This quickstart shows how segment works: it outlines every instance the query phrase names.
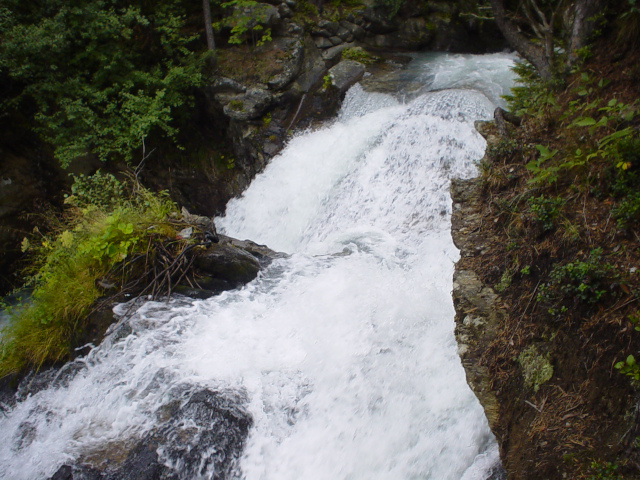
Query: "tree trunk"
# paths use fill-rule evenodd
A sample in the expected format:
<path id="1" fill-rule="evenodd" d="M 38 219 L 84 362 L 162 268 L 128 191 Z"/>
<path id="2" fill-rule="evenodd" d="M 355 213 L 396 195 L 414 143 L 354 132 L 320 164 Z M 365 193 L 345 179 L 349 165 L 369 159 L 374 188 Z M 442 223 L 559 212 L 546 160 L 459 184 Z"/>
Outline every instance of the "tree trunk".
<path id="1" fill-rule="evenodd" d="M 596 22 L 591 19 L 603 5 L 602 0 L 578 0 L 575 4 L 572 14 L 572 22 L 570 28 L 570 35 L 568 45 L 568 66 L 571 66 L 579 58 L 575 51 L 585 46 L 588 39 L 596 26 Z"/>
<path id="2" fill-rule="evenodd" d="M 511 46 L 534 66 L 538 72 L 541 78 L 547 81 L 551 80 L 551 58 L 545 52 L 544 48 L 531 42 L 523 35 L 518 30 L 517 26 L 507 18 L 505 11 L 503 0 L 490 0 L 493 12 L 498 26 L 504 36 Z"/>
<path id="3" fill-rule="evenodd" d="M 216 63 L 215 52 L 215 42 L 213 33 L 212 22 L 211 10 L 210 5 L 210 0 L 203 0 L 203 13 L 205 28 L 205 32 L 208 50 L 212 52 L 209 58 L 210 67 L 214 68 Z"/>

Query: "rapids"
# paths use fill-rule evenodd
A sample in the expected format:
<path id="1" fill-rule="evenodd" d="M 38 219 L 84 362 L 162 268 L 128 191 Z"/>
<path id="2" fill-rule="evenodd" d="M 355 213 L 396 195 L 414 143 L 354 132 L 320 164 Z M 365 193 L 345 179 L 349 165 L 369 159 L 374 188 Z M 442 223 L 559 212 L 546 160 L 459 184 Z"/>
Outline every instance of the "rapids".
<path id="1" fill-rule="evenodd" d="M 473 127 L 474 120 L 488 119 L 512 83 L 512 55 L 418 55 L 403 73 L 413 87 L 394 95 L 366 92 L 358 84 L 348 92 L 338 118 L 319 130 L 298 133 L 241 197 L 230 202 L 225 217 L 217 219 L 219 231 L 238 238 L 247 238 L 290 255 L 271 264 L 249 285 L 203 301 L 176 297 L 169 304 L 141 301 L 117 307 L 122 319 L 105 341 L 86 356 L 50 377 L 46 387 L 20 396 L 17 404 L 4 406 L 0 422 L 0 477 L 15 480 L 49 478 L 62 464 L 105 462 L 157 428 L 164 408 L 175 399 L 184 406 L 193 392 L 208 388 L 252 422 L 228 470 L 222 473 L 210 458 L 220 449 L 215 445 L 199 445 L 198 458 L 176 459 L 176 445 L 162 445 L 157 451 L 161 462 L 179 478 L 240 478 L 248 480 L 411 480 L 482 480 L 498 460 L 495 442 L 478 401 L 466 384 L 453 333 L 452 274 L 458 253 L 451 240 L 449 183 L 452 177 L 473 177 L 486 144 Z M 192 434 L 205 427 L 195 421 L 190 427 Z"/>

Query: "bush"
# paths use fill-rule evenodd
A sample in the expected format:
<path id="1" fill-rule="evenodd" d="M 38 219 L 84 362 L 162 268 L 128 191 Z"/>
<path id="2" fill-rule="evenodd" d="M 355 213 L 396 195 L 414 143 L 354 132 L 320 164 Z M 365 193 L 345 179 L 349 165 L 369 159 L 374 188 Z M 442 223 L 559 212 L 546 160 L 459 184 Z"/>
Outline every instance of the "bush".
<path id="1" fill-rule="evenodd" d="M 104 161 L 113 158 L 130 160 L 145 138 L 153 133 L 175 140 L 177 132 L 173 122 L 180 110 L 189 105 L 191 98 L 191 88 L 200 84 L 203 59 L 187 47 L 197 36 L 184 34 L 185 21 L 179 6 L 171 2 L 158 2 L 150 9 L 146 1 L 80 0 L 72 2 L 57 0 L 31 4 L 18 0 L 6 0 L 0 16 L 0 70 L 7 85 L 11 85 L 0 96 L 0 114 L 23 112 L 31 116 L 35 131 L 46 141 L 53 145 L 56 158 L 66 167 L 76 157 L 92 153 Z"/>
<path id="2" fill-rule="evenodd" d="M 30 299 L 12 312 L 11 322 L 3 329 L 0 339 L 0 378 L 28 367 L 38 368 L 44 363 L 56 362 L 68 357 L 70 347 L 81 321 L 89 312 L 95 300 L 103 295 L 109 281 L 117 288 L 123 286 L 150 252 L 154 239 L 175 238 L 175 228 L 165 220 L 168 214 L 177 209 L 165 194 L 153 194 L 134 182 L 124 184 L 107 175 L 98 173 L 92 177 L 79 177 L 76 187 L 78 206 L 71 204 L 67 211 L 65 224 L 50 236 L 41 238 L 39 242 L 25 241 L 22 246 L 30 252 L 35 262 L 27 283 L 33 290 Z M 113 187 L 111 191 L 101 191 L 92 189 L 98 184 Z M 111 205 L 102 201 L 111 197 Z M 119 196 L 126 188 L 128 195 Z"/>
<path id="3" fill-rule="evenodd" d="M 611 293 L 611 287 L 619 281 L 619 276 L 612 266 L 601 261 L 602 250 L 598 248 L 591 251 L 588 257 L 585 261 L 570 262 L 564 265 L 555 265 L 550 272 L 548 281 L 540 287 L 537 297 L 537 301 L 549 307 L 548 312 L 553 315 L 566 313 L 570 304 L 580 304 L 589 306 L 597 303 L 606 295 Z"/>
<path id="4" fill-rule="evenodd" d="M 535 222 L 539 224 L 544 232 L 552 230 L 554 227 L 554 222 L 560 212 L 560 209 L 564 206 L 565 202 L 562 198 L 548 198 L 542 195 L 541 196 L 528 198 L 528 208 L 534 218 Z"/>

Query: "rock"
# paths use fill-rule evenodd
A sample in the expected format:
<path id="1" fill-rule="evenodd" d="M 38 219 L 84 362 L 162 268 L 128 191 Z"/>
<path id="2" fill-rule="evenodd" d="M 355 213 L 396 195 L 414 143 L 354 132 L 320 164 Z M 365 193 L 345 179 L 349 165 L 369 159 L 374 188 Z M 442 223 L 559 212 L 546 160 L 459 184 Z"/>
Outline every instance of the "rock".
<path id="1" fill-rule="evenodd" d="M 238 82 L 232 79 L 224 77 L 216 77 L 213 82 L 213 83 L 205 87 L 208 91 L 213 94 L 218 93 L 242 93 L 246 92 L 246 87 Z"/>
<path id="2" fill-rule="evenodd" d="M 338 35 L 338 33 L 340 29 L 340 24 L 337 22 L 331 21 L 324 19 L 326 20 L 320 20 L 318 23 L 318 27 L 321 29 L 325 30 L 331 34 L 332 35 Z"/>
<path id="3" fill-rule="evenodd" d="M 366 33 L 361 27 L 354 23 L 344 20 L 340 21 L 340 25 L 350 33 L 356 39 L 360 40 L 365 37 Z"/>
<path id="4" fill-rule="evenodd" d="M 286 53 L 285 58 L 280 65 L 280 72 L 273 75 L 267 82 L 267 86 L 272 90 L 280 90 L 291 83 L 300 73 L 302 67 L 304 54 L 304 46 L 301 40 L 294 38 L 280 38 L 272 42 L 272 48 L 281 50 Z"/>
<path id="5" fill-rule="evenodd" d="M 323 49 L 329 48 L 333 46 L 334 44 L 328 39 L 330 38 L 322 37 L 314 37 L 314 42 L 317 47 Z"/>
<path id="6" fill-rule="evenodd" d="M 400 48 L 410 50 L 418 50 L 428 45 L 434 37 L 433 31 L 424 18 L 420 17 L 405 19 L 394 32 L 374 35 L 365 39 L 364 43 L 377 48 L 384 48 L 388 49 L 395 48 Z"/>
<path id="7" fill-rule="evenodd" d="M 240 240 L 230 237 L 224 235 L 220 235 L 221 244 L 229 244 L 235 247 L 245 250 L 258 259 L 261 267 L 263 268 L 270 264 L 274 260 L 287 257 L 287 255 L 283 253 L 274 251 L 264 245 L 260 245 L 249 240 Z"/>
<path id="8" fill-rule="evenodd" d="M 158 409 L 158 425 L 140 439 L 121 439 L 119 443 L 111 442 L 99 445 L 72 464 L 63 465 L 49 480 L 177 480 L 181 478 L 209 478 L 214 471 L 216 479 L 239 477 L 238 461 L 242 453 L 253 420 L 243 407 L 247 399 L 240 393 L 221 393 L 213 390 L 187 385 L 177 387 L 167 395 L 170 400 Z"/>
<path id="9" fill-rule="evenodd" d="M 331 47 L 322 52 L 322 58 L 331 65 L 335 64 L 340 58 L 342 52 L 346 49 L 355 47 L 355 43 L 343 43 L 343 44 Z"/>
<path id="10" fill-rule="evenodd" d="M 472 44 L 469 33 L 465 26 L 457 22 L 452 22 L 438 21 L 437 24 L 433 48 L 438 51 L 457 52 L 473 52 L 477 51 L 477 47 Z"/>
<path id="11" fill-rule="evenodd" d="M 342 43 L 343 43 L 343 39 L 338 36 L 333 36 L 329 38 L 329 40 L 332 44 L 333 45 L 338 45 Z"/>
<path id="12" fill-rule="evenodd" d="M 321 85 L 323 76 L 326 74 L 327 70 L 320 51 L 312 40 L 307 37 L 304 44 L 304 58 L 300 75 L 294 83 L 296 89 L 301 93 L 307 93 Z"/>
<path id="13" fill-rule="evenodd" d="M 270 105 L 273 100 L 273 95 L 263 88 L 255 87 L 247 90 L 245 94 L 233 96 L 223 108 L 225 114 L 235 120 L 244 121 L 261 117 Z"/>
<path id="14" fill-rule="evenodd" d="M 483 353 L 495 338 L 501 321 L 506 314 L 499 301 L 499 297 L 490 286 L 485 286 L 473 270 L 462 270 L 457 267 L 453 279 L 453 297 L 456 313 L 455 320 L 456 324 L 455 333 L 458 344 L 458 352 L 465 370 L 467 381 L 483 407 L 490 426 L 495 434 L 500 419 L 499 404 L 495 393 L 491 387 L 491 379 L 488 368 L 480 361 Z M 454 179 L 451 185 L 451 194 L 453 203 L 452 222 L 452 235 L 455 245 L 459 248 L 462 257 L 474 256 L 483 249 L 484 239 L 477 233 L 482 222 L 481 210 L 482 206 L 481 181 L 477 178 L 468 180 Z"/>
<path id="15" fill-rule="evenodd" d="M 294 15 L 290 7 L 285 3 L 281 3 L 277 8 L 278 8 L 278 12 L 281 18 L 290 18 Z"/>
<path id="16" fill-rule="evenodd" d="M 362 63 L 351 60 L 343 60 L 329 70 L 329 74 L 331 78 L 332 85 L 338 89 L 340 93 L 344 93 L 349 88 L 360 80 L 363 76 L 365 71 L 365 67 Z"/>
<path id="17" fill-rule="evenodd" d="M 304 31 L 302 27 L 296 23 L 289 21 L 283 22 L 280 32 L 283 37 L 303 37 Z"/>
<path id="18" fill-rule="evenodd" d="M 211 245 L 202 251 L 198 252 L 194 260 L 194 265 L 202 276 L 209 277 L 219 282 L 223 282 L 233 288 L 247 283 L 256 278 L 260 269 L 260 264 L 257 258 L 246 251 L 227 243 L 221 243 Z"/>

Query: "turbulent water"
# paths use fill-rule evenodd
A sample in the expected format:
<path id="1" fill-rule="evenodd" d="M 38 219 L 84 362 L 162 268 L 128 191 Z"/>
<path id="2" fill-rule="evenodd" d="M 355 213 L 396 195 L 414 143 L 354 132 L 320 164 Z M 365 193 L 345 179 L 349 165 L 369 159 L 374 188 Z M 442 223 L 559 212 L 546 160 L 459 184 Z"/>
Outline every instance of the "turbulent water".
<path id="1" fill-rule="evenodd" d="M 458 255 L 449 234 L 451 203 L 448 192 L 450 178 L 475 176 L 474 162 L 481 157 L 486 143 L 473 129 L 474 120 L 489 118 L 510 84 L 510 55 L 485 56 L 435 55 L 417 57 L 404 74 L 415 86 L 394 96 L 365 92 L 358 84 L 349 91 L 338 118 L 328 127 L 296 136 L 241 197 L 229 203 L 226 217 L 218 220 L 219 229 L 232 236 L 250 239 L 291 255 L 272 263 L 248 286 L 204 301 L 177 298 L 170 304 L 150 302 L 119 306 L 122 322 L 100 347 L 56 377 L 46 389 L 23 396 L 0 417 L 0 477 L 13 479 L 47 479 L 63 464 L 111 461 L 158 425 L 171 402 L 186 406 L 193 391 L 213 391 L 239 415 L 250 419 L 251 425 L 227 477 L 254 480 L 484 479 L 498 454 L 479 403 L 468 387 L 456 350 L 451 294 L 453 267 Z M 206 459 L 220 453 L 221 446 L 203 446 L 199 436 L 199 449 L 189 448 L 188 462 L 165 445 L 157 449 L 161 461 L 184 478 L 220 478 L 220 464 Z M 201 431 L 202 424 L 194 421 L 190 433 Z"/>

